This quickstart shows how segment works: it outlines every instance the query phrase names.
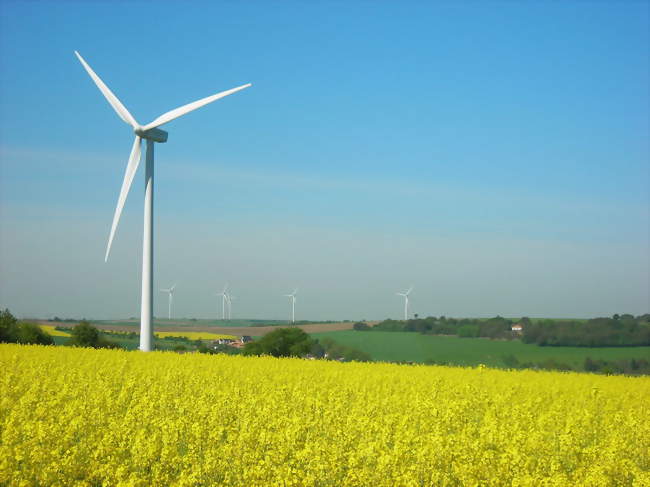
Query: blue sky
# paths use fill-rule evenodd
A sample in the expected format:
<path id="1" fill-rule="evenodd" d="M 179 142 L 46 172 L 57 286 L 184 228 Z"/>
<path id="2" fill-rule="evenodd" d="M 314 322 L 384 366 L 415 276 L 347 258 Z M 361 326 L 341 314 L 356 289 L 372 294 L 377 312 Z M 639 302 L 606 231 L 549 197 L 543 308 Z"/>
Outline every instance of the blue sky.
<path id="1" fill-rule="evenodd" d="M 138 315 L 142 212 L 142 173 L 136 176 L 107 265 L 102 258 L 132 138 L 131 131 L 113 112 L 72 54 L 78 49 L 141 124 L 171 108 L 250 81 L 253 87 L 165 125 L 170 141 L 156 148 L 156 287 L 179 281 L 175 315 L 211 317 L 220 306 L 212 295 L 228 281 L 239 296 L 235 316 L 281 319 L 290 309 L 280 296 L 299 286 L 298 319 L 347 319 L 398 317 L 402 307 L 395 292 L 414 284 L 413 309 L 421 314 L 465 316 L 591 316 L 623 312 L 644 313 L 649 309 L 649 15 L 647 2 L 399 2 L 294 2 L 199 3 L 161 2 L 0 2 L 0 304 L 24 316 L 124 317 Z M 164 314 L 161 294 L 155 312 Z"/>

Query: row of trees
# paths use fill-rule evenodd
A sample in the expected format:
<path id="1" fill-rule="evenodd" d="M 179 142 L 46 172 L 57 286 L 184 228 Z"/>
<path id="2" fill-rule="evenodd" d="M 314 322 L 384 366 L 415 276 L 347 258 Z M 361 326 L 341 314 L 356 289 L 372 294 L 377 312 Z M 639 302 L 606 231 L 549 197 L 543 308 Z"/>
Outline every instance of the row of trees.
<path id="1" fill-rule="evenodd" d="M 0 343 L 13 343 L 47 345 L 55 345 L 53 337 L 41 328 L 38 324 L 26 322 L 19 322 L 11 313 L 8 309 L 0 311 Z M 71 337 L 65 345 L 81 347 L 106 348 L 119 348 L 118 345 L 108 340 L 101 334 L 99 330 L 86 321 L 83 321 L 70 330 Z"/>
<path id="2" fill-rule="evenodd" d="M 523 342 L 546 346 L 575 346 L 592 347 L 615 346 L 650 346 L 650 314 L 635 317 L 629 314 L 616 315 L 610 318 L 596 318 L 588 320 L 553 320 L 549 319 L 533 321 L 526 317 L 516 320 L 507 319 L 499 316 L 487 319 L 432 317 L 402 321 L 386 319 L 373 327 L 361 322 L 355 324 L 353 329 L 361 331 L 402 331 L 441 335 L 454 335 L 465 338 L 482 337 L 493 339 L 512 339 L 521 337 Z M 513 333 L 512 328 L 513 324 L 520 324 L 523 329 L 522 334 Z"/>
<path id="3" fill-rule="evenodd" d="M 495 339 L 513 339 L 512 325 L 516 322 L 499 316 L 488 319 L 476 319 L 468 318 L 458 319 L 442 316 L 438 318 L 434 317 L 419 318 L 403 321 L 390 319 L 383 321 L 372 327 L 362 323 L 355 323 L 354 329 L 361 330 L 384 331 L 396 331 L 417 332 L 425 334 L 448 335 L 456 335 L 462 337 L 483 337 Z"/>
<path id="4" fill-rule="evenodd" d="M 0 311 L 0 343 L 11 343 L 32 344 L 49 345 L 54 344 L 53 338 L 36 324 L 24 322 L 20 322 L 12 315 L 8 309 Z"/>
<path id="5" fill-rule="evenodd" d="M 584 361 L 582 368 L 576 368 L 569 364 L 550 358 L 540 362 L 520 362 L 513 354 L 502 357 L 504 365 L 511 369 L 526 369 L 549 370 L 572 371 L 583 371 L 602 374 L 613 375 L 650 375 L 650 361 L 643 359 L 624 359 L 614 360 L 594 359 L 587 357 Z"/>
<path id="6" fill-rule="evenodd" d="M 588 372 L 607 374 L 644 375 L 650 375 L 650 361 L 643 359 L 624 359 L 612 361 L 587 358 L 584 363 L 584 370 Z"/>
<path id="7" fill-rule="evenodd" d="M 567 320 L 543 320 L 533 323 L 527 323 L 524 327 L 522 339 L 523 343 L 532 343 L 542 346 L 567 346 L 590 347 L 619 346 L 650 346 L 650 315 L 644 315 L 636 317 L 629 314 L 623 315 L 615 315 L 610 318 L 597 318 L 582 322 Z"/>

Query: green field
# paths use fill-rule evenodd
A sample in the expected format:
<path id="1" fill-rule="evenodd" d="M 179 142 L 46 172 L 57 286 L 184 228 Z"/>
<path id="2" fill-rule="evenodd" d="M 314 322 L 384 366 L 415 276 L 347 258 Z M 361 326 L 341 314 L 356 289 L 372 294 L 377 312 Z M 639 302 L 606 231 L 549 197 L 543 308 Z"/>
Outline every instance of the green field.
<path id="1" fill-rule="evenodd" d="M 129 350 L 137 350 L 139 347 L 139 335 L 133 338 L 125 337 L 121 337 L 111 334 L 102 334 L 109 340 L 117 344 L 122 348 Z M 173 350 L 178 345 L 184 345 L 188 346 L 188 343 L 183 341 L 176 341 L 168 339 L 163 339 L 155 338 L 155 350 Z M 70 338 L 66 337 L 53 337 L 54 341 L 56 345 L 66 345 Z"/>
<path id="2" fill-rule="evenodd" d="M 650 347 L 618 347 L 596 348 L 570 347 L 542 347 L 530 344 L 525 344 L 518 340 L 507 341 L 478 338 L 461 338 L 449 336 L 424 335 L 410 332 L 355 331 L 351 330 L 312 334 L 317 338 L 328 337 L 341 344 L 355 348 L 369 354 L 373 360 L 397 362 L 416 362 L 421 363 L 429 361 L 441 362 L 457 365 L 474 365 L 483 364 L 495 367 L 504 367 L 503 356 L 513 355 L 521 362 L 532 362 L 539 363 L 552 358 L 558 362 L 568 364 L 578 369 L 582 369 L 585 358 L 610 360 L 629 359 L 641 359 L 650 360 Z"/>

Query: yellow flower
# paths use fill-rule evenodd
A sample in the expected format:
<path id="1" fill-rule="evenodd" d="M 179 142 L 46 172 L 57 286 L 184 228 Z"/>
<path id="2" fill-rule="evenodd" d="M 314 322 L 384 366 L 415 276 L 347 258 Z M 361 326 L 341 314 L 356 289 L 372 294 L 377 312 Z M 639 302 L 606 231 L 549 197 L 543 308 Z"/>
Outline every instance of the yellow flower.
<path id="1" fill-rule="evenodd" d="M 445 486 L 450 485 L 565 486 L 650 485 L 650 378 L 610 377 L 584 374 L 460 368 L 329 362 L 237 356 L 136 352 L 13 345 L 0 346 L 0 485 L 64 485 L 145 486 L 151 485 L 310 486 Z"/>

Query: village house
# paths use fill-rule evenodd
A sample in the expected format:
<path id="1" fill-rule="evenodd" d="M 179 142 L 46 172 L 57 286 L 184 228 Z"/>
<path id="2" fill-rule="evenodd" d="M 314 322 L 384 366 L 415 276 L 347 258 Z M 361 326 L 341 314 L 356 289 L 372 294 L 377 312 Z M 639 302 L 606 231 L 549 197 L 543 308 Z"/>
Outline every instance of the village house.
<path id="1" fill-rule="evenodd" d="M 212 343 L 213 348 L 217 348 L 220 345 L 225 345 L 240 349 L 244 347 L 245 344 L 253 341 L 252 336 L 240 336 L 240 339 L 230 338 L 222 338 L 217 340 Z"/>

